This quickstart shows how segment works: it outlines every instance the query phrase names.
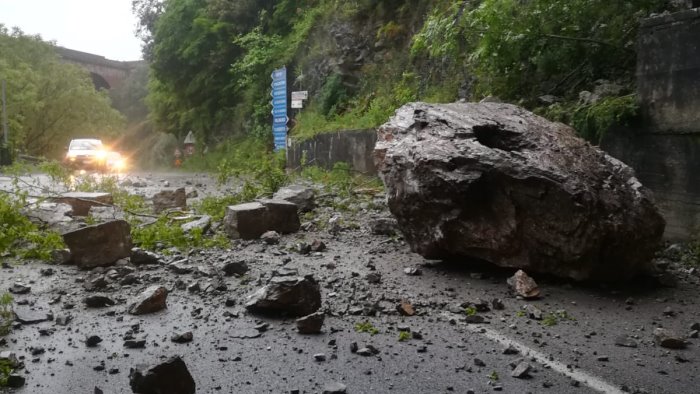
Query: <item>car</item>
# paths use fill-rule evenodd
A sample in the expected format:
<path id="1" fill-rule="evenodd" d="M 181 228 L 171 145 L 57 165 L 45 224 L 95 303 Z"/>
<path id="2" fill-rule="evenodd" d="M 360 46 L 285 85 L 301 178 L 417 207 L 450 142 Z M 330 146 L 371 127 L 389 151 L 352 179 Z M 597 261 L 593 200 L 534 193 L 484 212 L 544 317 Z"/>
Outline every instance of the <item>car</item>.
<path id="1" fill-rule="evenodd" d="M 64 162 L 68 166 L 75 169 L 82 169 L 105 170 L 108 155 L 108 151 L 105 147 L 100 139 L 74 139 L 70 142 Z"/>

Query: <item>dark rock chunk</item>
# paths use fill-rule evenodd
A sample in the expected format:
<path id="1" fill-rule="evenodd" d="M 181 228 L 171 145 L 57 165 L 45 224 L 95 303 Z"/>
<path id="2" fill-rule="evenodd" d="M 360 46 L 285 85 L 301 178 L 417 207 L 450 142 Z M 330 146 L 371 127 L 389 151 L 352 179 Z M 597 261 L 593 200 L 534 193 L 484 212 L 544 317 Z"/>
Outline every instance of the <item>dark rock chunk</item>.
<path id="1" fill-rule="evenodd" d="M 504 349 L 502 353 L 505 355 L 515 355 L 520 353 L 518 349 L 511 345 L 510 345 L 505 349 Z"/>
<path id="2" fill-rule="evenodd" d="M 402 300 L 396 307 L 396 309 L 399 313 L 400 315 L 405 316 L 414 316 L 416 312 L 413 306 L 410 302 L 406 300 Z"/>
<path id="3" fill-rule="evenodd" d="M 484 322 L 485 320 L 483 316 L 479 315 L 469 315 L 465 317 L 465 321 L 469 324 L 480 324 Z"/>
<path id="4" fill-rule="evenodd" d="M 370 231 L 373 235 L 377 235 L 392 236 L 398 233 L 398 223 L 396 219 L 388 217 L 380 217 L 376 218 L 370 219 L 369 224 Z"/>
<path id="5" fill-rule="evenodd" d="M 296 204 L 284 200 L 266 199 L 260 201 L 266 208 L 265 220 L 267 224 L 267 229 L 276 231 L 281 234 L 285 234 L 297 232 L 300 227 L 300 222 L 298 214 L 298 208 Z"/>
<path id="6" fill-rule="evenodd" d="M 161 259 L 159 255 L 155 253 L 138 248 L 133 248 L 131 252 L 131 257 L 130 259 L 131 263 L 137 266 L 144 265 L 159 264 Z"/>
<path id="7" fill-rule="evenodd" d="M 108 297 L 103 295 L 93 295 L 85 298 L 83 301 L 88 308 L 100 308 L 115 305 L 115 301 Z"/>
<path id="8" fill-rule="evenodd" d="M 464 103 L 440 104 L 410 103 L 398 109 L 390 121 L 379 128 L 374 154 L 379 174 L 385 184 L 389 207 L 411 249 L 430 259 L 452 258 L 462 256 L 485 260 L 500 266 L 518 268 L 582 280 L 594 277 L 609 280 L 624 279 L 652 270 L 651 260 L 659 245 L 665 224 L 648 190 L 639 183 L 632 169 L 576 136 L 571 127 L 548 121 L 514 105 L 495 103 Z"/>
<path id="9" fill-rule="evenodd" d="M 494 298 L 491 303 L 494 310 L 501 310 L 505 309 L 505 306 L 502 300 L 497 298 Z"/>
<path id="10" fill-rule="evenodd" d="M 147 314 L 157 312 L 166 308 L 166 301 L 168 293 L 167 289 L 162 286 L 155 285 L 148 288 L 142 292 L 130 306 L 128 311 L 130 314 L 137 315 Z"/>
<path id="11" fill-rule="evenodd" d="M 406 275 L 413 276 L 418 276 L 422 275 L 422 271 L 420 268 L 412 267 L 405 267 L 403 271 Z"/>
<path id="12" fill-rule="evenodd" d="M 26 285 L 20 282 L 15 282 L 9 289 L 10 293 L 18 295 L 27 294 L 31 291 L 31 286 Z"/>
<path id="13" fill-rule="evenodd" d="M 124 220 L 113 221 L 86 227 L 63 234 L 64 241 L 70 250 L 72 256 L 72 260 L 79 268 L 90 268 L 110 265 L 120 259 L 131 256 L 132 242 L 130 231 L 130 225 Z"/>
<path id="14" fill-rule="evenodd" d="M 321 298 L 320 287 L 313 277 L 308 276 L 304 278 L 296 277 L 275 277 L 270 280 L 269 284 L 261 288 L 247 298 L 246 309 L 252 312 L 267 313 L 283 313 L 295 316 L 306 316 L 318 310 L 321 305 Z"/>
<path id="15" fill-rule="evenodd" d="M 508 284 L 515 293 L 525 299 L 532 299 L 540 297 L 540 290 L 535 281 L 530 277 L 522 270 L 518 270 L 514 275 L 507 280 Z"/>
<path id="16" fill-rule="evenodd" d="M 298 231 L 300 223 L 296 204 L 281 200 L 271 200 L 267 199 L 249 203 L 226 207 L 226 215 L 224 219 L 224 227 L 227 233 L 231 238 L 256 239 L 266 232 L 271 230 L 284 234 Z"/>
<path id="17" fill-rule="evenodd" d="M 267 231 L 261 235 L 261 239 L 267 244 L 270 245 L 274 245 L 279 244 L 280 240 L 280 235 L 278 232 L 274 231 Z"/>
<path id="18" fill-rule="evenodd" d="M 251 202 L 227 207 L 224 222 L 224 227 L 226 232 L 231 238 L 256 239 L 264 233 L 269 230 L 265 219 L 266 207 L 258 202 Z"/>
<path id="19" fill-rule="evenodd" d="M 138 349 L 145 348 L 146 342 L 146 340 L 142 339 L 138 340 L 126 340 L 124 343 L 124 347 L 128 349 Z"/>
<path id="20" fill-rule="evenodd" d="M 226 276 L 238 275 L 236 276 L 244 275 L 249 270 L 249 266 L 245 260 L 239 260 L 226 262 L 221 266 L 221 269 Z"/>
<path id="21" fill-rule="evenodd" d="M 91 335 L 87 337 L 85 343 L 87 347 L 95 347 L 104 340 L 98 336 L 96 335 Z"/>
<path id="22" fill-rule="evenodd" d="M 653 333 L 655 342 L 658 345 L 666 348 L 675 349 L 682 349 L 686 347 L 687 343 L 685 339 L 669 330 L 661 328 L 655 328 Z"/>
<path id="23" fill-rule="evenodd" d="M 310 251 L 313 252 L 322 252 L 326 250 L 326 246 L 324 242 L 319 240 L 313 240 L 310 246 Z"/>
<path id="24" fill-rule="evenodd" d="M 515 378 L 521 379 L 529 377 L 529 373 L 532 368 L 530 364 L 526 362 L 520 362 L 514 369 L 511 373 L 511 376 Z"/>
<path id="25" fill-rule="evenodd" d="M 316 312 L 309 315 L 300 318 L 296 320 L 296 326 L 299 333 L 304 334 L 315 334 L 320 333 L 324 322 L 325 316 L 324 312 Z"/>
<path id="26" fill-rule="evenodd" d="M 155 194 L 152 199 L 154 212 L 158 214 L 167 209 L 175 208 L 180 209 L 186 209 L 186 195 L 185 188 L 179 188 L 175 190 L 163 190 Z"/>
<path id="27" fill-rule="evenodd" d="M 162 363 L 151 368 L 141 365 L 131 369 L 129 376 L 131 389 L 134 393 L 143 394 L 195 394 L 196 390 L 195 382 L 187 368 L 184 362 L 179 356 L 175 356 Z"/>
<path id="28" fill-rule="evenodd" d="M 58 265 L 64 265 L 72 263 L 72 256 L 69 249 L 56 249 L 51 252 L 51 263 Z"/>
<path id="29" fill-rule="evenodd" d="M 381 278 L 382 278 L 381 274 L 377 272 L 371 272 L 365 276 L 366 281 L 372 284 L 378 284 L 381 282 Z"/>
<path id="30" fill-rule="evenodd" d="M 20 388 L 24 386 L 26 381 L 25 377 L 22 376 L 17 374 L 11 374 L 7 377 L 6 385 L 10 388 Z"/>
<path id="31" fill-rule="evenodd" d="M 272 197 L 276 200 L 282 200 L 290 202 L 296 205 L 301 212 L 307 212 L 312 210 L 315 206 L 315 194 L 312 188 L 301 185 L 290 185 L 279 189 Z"/>

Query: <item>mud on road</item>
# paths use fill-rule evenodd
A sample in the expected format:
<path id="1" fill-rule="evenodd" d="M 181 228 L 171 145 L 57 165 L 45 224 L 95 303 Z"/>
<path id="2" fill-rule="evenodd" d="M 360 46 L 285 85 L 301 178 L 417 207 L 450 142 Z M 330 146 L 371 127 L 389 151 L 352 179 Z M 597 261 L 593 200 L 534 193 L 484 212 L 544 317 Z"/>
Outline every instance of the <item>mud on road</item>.
<path id="1" fill-rule="evenodd" d="M 19 281 L 32 289 L 26 294 L 15 295 L 15 310 L 43 321 L 31 324 L 16 323 L 0 349 L 14 351 L 24 364 L 25 386 L 13 393 L 92 393 L 97 387 L 105 393 L 130 393 L 129 371 L 139 363 L 156 364 L 173 355 L 181 355 L 195 381 L 198 393 L 321 393 L 329 383 L 343 383 L 348 393 L 492 393 L 582 393 L 597 392 L 694 393 L 700 385 L 698 339 L 689 338 L 686 350 L 670 350 L 654 343 L 653 328 L 664 327 L 687 337 L 700 318 L 699 295 L 700 279 L 673 260 L 667 269 L 677 280 L 674 288 L 643 281 L 627 286 L 576 283 L 534 275 L 543 293 L 539 300 L 523 300 L 512 294 L 505 282 L 514 272 L 460 262 L 427 261 L 410 251 L 399 236 L 373 235 L 370 227 L 371 218 L 389 216 L 381 195 L 370 202 L 339 201 L 327 194 L 311 220 L 299 233 L 282 236 L 277 246 L 260 241 L 233 241 L 229 250 L 192 250 L 162 255 L 159 264 L 138 266 L 127 264 L 84 272 L 74 267 L 38 263 L 4 264 L 0 271 L 0 287 L 4 292 Z M 321 334 L 299 335 L 292 317 L 253 315 L 243 308 L 247 297 L 275 276 L 302 276 L 311 274 L 320 283 L 325 321 Z M 127 313 L 128 304 L 142 290 L 157 283 L 168 288 L 167 309 L 153 314 L 135 316 Z M 144 177 L 154 191 L 167 181 L 171 187 L 195 188 L 194 176 L 155 175 Z M 222 262 L 246 260 L 249 270 L 242 276 L 218 276 L 216 269 Z M 86 308 L 85 298 L 100 294 L 116 301 L 114 306 Z M 192 331 L 192 342 L 174 343 L 172 335 Z M 318 240 L 326 244 L 324 251 L 310 252 L 303 245 Z M 464 312 L 471 306 L 486 304 L 489 309 L 475 312 L 481 322 Z M 524 362 L 530 365 L 529 373 L 513 378 L 514 368 Z M 404 316 L 396 309 L 402 302 L 410 304 L 416 315 Z M 544 320 L 533 320 L 525 309 L 535 307 L 543 313 Z M 328 226 L 328 219 L 337 215 L 343 218 L 343 226 Z M 103 341 L 91 348 L 85 344 L 89 336 L 97 336 Z M 141 348 L 126 348 L 126 341 L 146 341 Z M 377 333 L 358 332 L 357 324 L 376 328 Z M 615 345 L 623 335 L 634 347 Z M 504 309 L 493 309 L 495 299 L 502 300 Z M 374 351 L 357 352 L 354 344 Z"/>

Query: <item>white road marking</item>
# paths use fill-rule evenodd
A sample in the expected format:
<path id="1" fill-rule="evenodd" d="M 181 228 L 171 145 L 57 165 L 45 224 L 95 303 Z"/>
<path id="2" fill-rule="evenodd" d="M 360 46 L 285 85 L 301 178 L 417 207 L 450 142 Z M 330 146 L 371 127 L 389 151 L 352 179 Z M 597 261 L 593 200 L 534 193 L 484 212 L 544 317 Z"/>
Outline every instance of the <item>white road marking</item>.
<path id="1" fill-rule="evenodd" d="M 538 363 L 548 366 L 553 370 L 593 389 L 602 393 L 611 394 L 625 394 L 620 388 L 580 369 L 570 369 L 564 363 L 557 361 L 541 352 L 508 337 L 492 329 L 477 325 L 464 324 L 466 328 L 474 333 L 482 335 L 489 339 L 506 347 L 511 346 L 517 349 L 524 355 L 535 359 Z"/>

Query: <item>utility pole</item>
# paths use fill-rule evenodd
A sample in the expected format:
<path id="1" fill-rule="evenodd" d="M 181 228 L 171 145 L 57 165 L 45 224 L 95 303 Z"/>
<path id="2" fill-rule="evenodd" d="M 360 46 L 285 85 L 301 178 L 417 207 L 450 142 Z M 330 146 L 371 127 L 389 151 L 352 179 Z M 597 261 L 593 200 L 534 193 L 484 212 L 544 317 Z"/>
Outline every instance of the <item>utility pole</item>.
<path id="1" fill-rule="evenodd" d="M 4 142 L 4 146 L 7 147 L 9 146 L 8 135 L 8 128 L 6 108 L 6 82 L 3 78 L 2 83 L 2 110 L 3 124 Z"/>

